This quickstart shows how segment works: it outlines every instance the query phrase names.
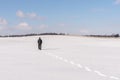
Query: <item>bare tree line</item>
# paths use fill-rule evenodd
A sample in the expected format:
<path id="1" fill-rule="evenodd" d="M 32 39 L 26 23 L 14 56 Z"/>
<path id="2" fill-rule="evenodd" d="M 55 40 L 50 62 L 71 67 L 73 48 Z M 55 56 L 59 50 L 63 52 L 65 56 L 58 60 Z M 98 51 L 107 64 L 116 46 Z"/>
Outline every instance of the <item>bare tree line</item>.
<path id="1" fill-rule="evenodd" d="M 86 35 L 84 36 L 93 37 L 101 37 L 112 38 L 116 38 L 120 37 L 119 34 L 113 34 L 111 35 Z"/>
<path id="2" fill-rule="evenodd" d="M 49 32 L 51 33 L 38 33 L 40 34 L 33 33 L 29 34 L 15 35 L 0 35 L 0 37 L 22 37 L 33 36 L 46 35 L 69 35 L 71 34 L 59 33 L 55 33 Z M 114 34 L 110 35 L 84 35 L 82 36 L 93 37 L 99 37 L 112 38 L 116 38 L 120 37 L 120 35 L 118 34 Z"/>
<path id="3" fill-rule="evenodd" d="M 67 35 L 64 33 L 41 33 L 39 34 L 33 33 L 29 34 L 25 34 L 19 35 L 0 35 L 0 37 L 22 37 L 33 36 L 46 35 Z"/>

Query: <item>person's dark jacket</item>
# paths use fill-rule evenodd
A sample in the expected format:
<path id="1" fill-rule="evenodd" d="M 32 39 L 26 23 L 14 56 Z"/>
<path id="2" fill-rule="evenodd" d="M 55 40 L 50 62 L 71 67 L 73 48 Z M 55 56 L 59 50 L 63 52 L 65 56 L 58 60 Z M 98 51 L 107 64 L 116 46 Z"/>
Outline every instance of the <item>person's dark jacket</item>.
<path id="1" fill-rule="evenodd" d="M 42 45 L 42 39 L 40 37 L 38 40 L 38 49 L 40 49 L 41 51 Z"/>
<path id="2" fill-rule="evenodd" d="M 38 44 L 42 44 L 42 41 L 40 37 L 38 40 Z"/>

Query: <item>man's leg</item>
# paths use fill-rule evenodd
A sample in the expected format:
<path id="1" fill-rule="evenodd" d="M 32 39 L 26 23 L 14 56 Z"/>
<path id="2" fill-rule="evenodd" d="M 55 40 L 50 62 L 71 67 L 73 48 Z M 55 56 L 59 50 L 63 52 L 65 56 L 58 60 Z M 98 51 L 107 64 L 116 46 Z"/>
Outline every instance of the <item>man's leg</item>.
<path id="1" fill-rule="evenodd" d="M 41 46 L 40 44 L 39 47 L 40 51 L 42 47 Z"/>
<path id="2" fill-rule="evenodd" d="M 38 43 L 38 49 L 40 49 L 40 45 Z"/>

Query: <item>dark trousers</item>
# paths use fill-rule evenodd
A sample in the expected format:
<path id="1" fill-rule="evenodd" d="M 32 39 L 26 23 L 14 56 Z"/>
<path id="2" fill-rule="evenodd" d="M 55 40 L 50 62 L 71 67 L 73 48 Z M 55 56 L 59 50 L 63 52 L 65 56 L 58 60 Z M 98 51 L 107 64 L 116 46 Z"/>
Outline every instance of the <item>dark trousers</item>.
<path id="1" fill-rule="evenodd" d="M 38 44 L 38 49 L 42 50 L 40 49 L 42 49 L 42 45 L 40 44 Z"/>

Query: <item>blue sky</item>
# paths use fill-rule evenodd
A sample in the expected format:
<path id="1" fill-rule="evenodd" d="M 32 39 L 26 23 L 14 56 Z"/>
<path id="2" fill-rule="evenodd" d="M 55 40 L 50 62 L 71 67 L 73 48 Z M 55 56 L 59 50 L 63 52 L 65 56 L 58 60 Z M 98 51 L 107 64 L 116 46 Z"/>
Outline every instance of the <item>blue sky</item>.
<path id="1" fill-rule="evenodd" d="M 60 33 L 60 32 L 72 34 L 108 34 L 119 33 L 120 35 L 120 0 L 18 0 L 0 0 L 0 35 L 13 34 L 18 34 L 35 33 L 52 32 L 56 32 Z"/>

